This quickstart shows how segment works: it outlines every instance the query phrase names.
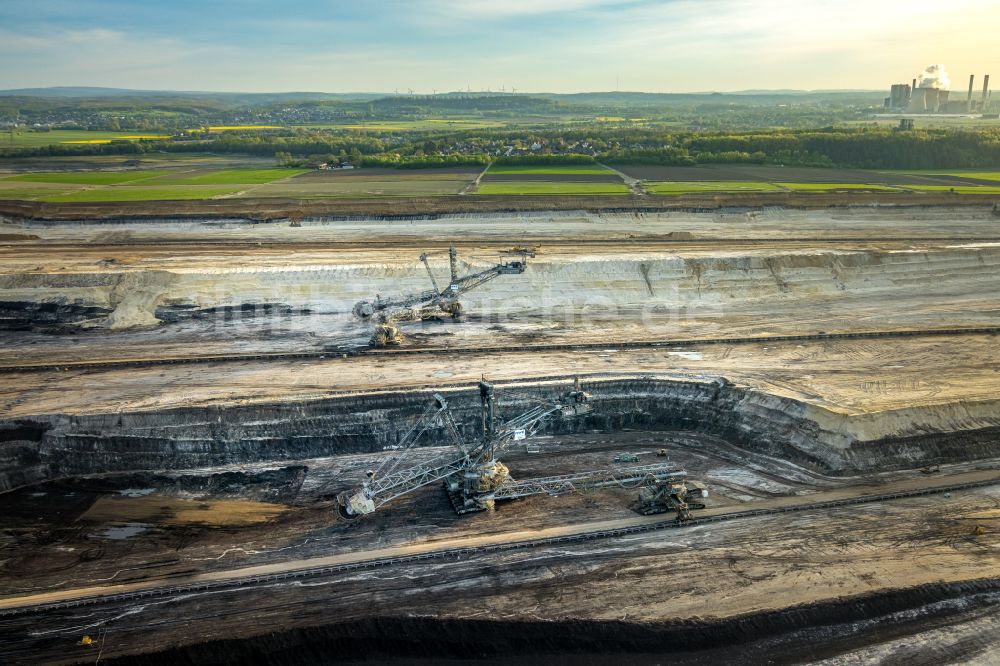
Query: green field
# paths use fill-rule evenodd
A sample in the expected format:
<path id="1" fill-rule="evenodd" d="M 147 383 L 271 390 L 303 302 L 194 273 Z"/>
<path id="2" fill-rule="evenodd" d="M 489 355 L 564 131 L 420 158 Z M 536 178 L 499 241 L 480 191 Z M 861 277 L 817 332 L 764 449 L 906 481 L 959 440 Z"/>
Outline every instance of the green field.
<path id="1" fill-rule="evenodd" d="M 871 191 L 900 191 L 902 188 L 884 185 L 853 183 L 802 183 L 780 182 L 775 184 L 786 189 L 797 192 L 808 192 L 825 193 L 846 190 Z"/>
<path id="2" fill-rule="evenodd" d="M 274 181 L 289 179 L 305 172 L 304 169 L 223 169 L 116 171 L 76 171 L 32 173 L 0 177 L 0 198 L 38 200 L 56 202 L 71 202 L 173 200 L 209 198 L 257 188 Z"/>
<path id="3" fill-rule="evenodd" d="M 509 174 L 530 176 L 537 175 L 614 175 L 613 171 L 599 164 L 559 165 L 513 165 L 497 164 L 491 166 L 487 174 L 505 175 Z"/>
<path id="4" fill-rule="evenodd" d="M 279 168 L 272 168 L 268 169 L 245 169 L 203 170 L 196 172 L 182 172 L 168 173 L 157 179 L 155 184 L 188 185 L 227 185 L 232 184 L 251 185 L 269 183 L 273 181 L 292 177 L 308 171 L 303 169 Z"/>
<path id="5" fill-rule="evenodd" d="M 281 168 L 251 169 L 217 169 L 193 168 L 134 171 L 77 171 L 34 173 L 0 177 L 0 199 L 23 199 L 56 202 L 98 202 L 196 199 L 235 194 L 248 198 L 284 198 L 307 199 L 338 198 L 378 198 L 455 195 L 463 191 L 479 173 L 473 169 L 466 172 L 423 170 L 406 170 L 397 172 L 373 171 L 371 175 L 350 174 Z"/>
<path id="6" fill-rule="evenodd" d="M 112 187 L 82 190 L 74 192 L 41 197 L 40 200 L 48 202 L 110 202 L 206 199 L 239 191 L 239 187 L 190 186 L 183 187 Z"/>
<path id="7" fill-rule="evenodd" d="M 709 192 L 775 192 L 784 190 L 776 185 L 765 182 L 737 181 L 709 181 L 695 182 L 689 181 L 687 182 L 654 182 L 645 184 L 644 188 L 649 194 L 664 195 L 673 195 Z"/>
<path id="8" fill-rule="evenodd" d="M 882 173 L 925 176 L 942 176 L 977 179 L 975 180 L 1000 181 L 1000 171 L 962 170 L 915 170 L 911 171 L 886 171 Z"/>
<path id="9" fill-rule="evenodd" d="M 106 155 L 19 157 L 0 158 L 0 179 L 18 172 L 24 173 L 37 171 L 52 172 L 74 171 L 81 172 L 96 172 L 122 170 L 164 171 L 168 173 L 183 169 L 193 169 L 274 168 L 274 156 L 231 155 L 202 153 L 174 153 L 157 152 L 140 155 Z"/>
<path id="10" fill-rule="evenodd" d="M 947 185 L 906 185 L 905 188 L 912 191 L 942 193 L 953 192 L 957 194 L 1000 194 L 1000 185 L 994 186 L 958 185 L 951 186 Z"/>
<path id="11" fill-rule="evenodd" d="M 90 172 L 60 172 L 32 173 L 6 177 L 5 180 L 10 181 L 42 183 L 57 183 L 91 185 L 113 185 L 145 180 L 159 176 L 164 172 L 157 171 L 127 171 L 111 172 L 94 171 Z"/>
<path id="12" fill-rule="evenodd" d="M 479 173 L 475 168 L 414 170 L 364 169 L 344 172 L 265 167 L 266 160 L 249 160 L 245 169 L 230 161 L 214 162 L 204 156 L 193 156 L 189 161 L 155 162 L 143 169 L 122 170 L 123 159 L 99 160 L 95 164 L 106 164 L 115 170 L 85 170 L 77 166 L 68 166 L 71 170 L 0 175 L 0 199 L 17 199 L 56 202 L 100 202 L 199 199 L 230 195 L 242 198 L 345 199 L 454 196 L 466 191 Z M 670 196 L 711 193 L 834 193 L 839 191 L 976 195 L 1000 195 L 1000 172 L 984 170 L 909 171 L 919 183 L 897 185 L 827 182 L 787 182 L 795 173 L 783 173 L 781 182 L 765 180 L 776 176 L 762 174 L 759 180 L 739 180 L 739 173 L 731 180 L 698 180 L 698 173 L 679 173 L 680 180 L 663 180 L 671 175 L 650 174 L 654 179 L 643 182 L 649 195 Z M 627 195 L 631 190 L 613 176 L 614 172 L 598 164 L 571 165 L 497 165 L 489 169 L 474 194 L 500 196 L 580 196 Z M 970 177 L 997 185 L 952 184 L 930 179 L 935 175 L 943 177 Z M 31 167 L 50 164 L 45 157 L 31 162 Z M 706 176 L 720 177 L 715 170 L 705 170 Z M 872 173 L 873 181 L 881 177 Z"/>
<path id="13" fill-rule="evenodd" d="M 483 195 L 510 195 L 514 196 L 531 195 L 626 195 L 631 193 L 627 185 L 612 183 L 596 183 L 557 181 L 503 181 L 491 183 L 484 183 L 480 185 L 476 194 Z"/>
<path id="14" fill-rule="evenodd" d="M 169 136 L 146 133 L 138 131 L 113 131 L 61 130 L 53 130 L 45 132 L 37 132 L 20 129 L 16 129 L 13 134 L 13 142 L 11 142 L 11 133 L 7 131 L 0 133 L 0 145 L 20 147 L 38 147 L 51 145 L 66 144 L 108 143 L 114 140 L 137 140 L 137 137 L 164 138 L 170 139 Z"/>
<path id="15" fill-rule="evenodd" d="M 27 183 L 7 182 L 0 180 L 0 200 L 39 200 L 47 197 L 79 191 L 87 189 L 81 186 L 50 184 L 46 183 L 36 184 Z"/>
<path id="16" fill-rule="evenodd" d="M 301 199 L 349 198 L 381 198 L 423 196 L 457 195 L 473 181 L 476 174 L 471 172 L 466 174 L 425 174 L 418 170 L 409 170 L 397 174 L 370 176 L 353 175 L 346 177 L 339 176 L 298 178 L 259 186 L 247 193 L 247 197 L 281 197 Z"/>

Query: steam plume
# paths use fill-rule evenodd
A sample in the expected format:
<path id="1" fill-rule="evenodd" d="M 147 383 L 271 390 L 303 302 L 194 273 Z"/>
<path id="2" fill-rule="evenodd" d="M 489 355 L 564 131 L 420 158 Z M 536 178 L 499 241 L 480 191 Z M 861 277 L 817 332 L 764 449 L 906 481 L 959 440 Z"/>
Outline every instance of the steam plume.
<path id="1" fill-rule="evenodd" d="M 918 78 L 918 88 L 935 88 L 945 90 L 950 89 L 950 80 L 943 64 L 936 64 L 927 66 Z"/>

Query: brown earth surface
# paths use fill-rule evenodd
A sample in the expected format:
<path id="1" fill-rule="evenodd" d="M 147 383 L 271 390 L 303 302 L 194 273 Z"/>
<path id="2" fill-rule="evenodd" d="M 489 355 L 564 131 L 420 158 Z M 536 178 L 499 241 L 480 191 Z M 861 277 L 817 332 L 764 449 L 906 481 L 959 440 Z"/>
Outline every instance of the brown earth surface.
<path id="1" fill-rule="evenodd" d="M 136 218 L 153 217 L 239 217 L 264 220 L 315 215 L 345 215 L 398 216 L 459 213 L 489 213 L 499 211 L 587 210 L 591 211 L 720 209 L 735 207 L 783 206 L 806 209 L 819 209 L 849 205 L 953 206 L 958 205 L 980 206 L 991 205 L 1000 199 L 997 195 L 918 192 L 853 192 L 819 193 L 774 192 L 770 193 L 695 194 L 666 197 L 631 196 L 551 196 L 539 197 L 495 196 L 442 196 L 422 198 L 345 198 L 334 201 L 308 201 L 277 197 L 257 200 L 253 198 L 99 203 L 54 203 L 8 200 L 0 200 L 0 215 L 54 220 Z"/>
<path id="2" fill-rule="evenodd" d="M 516 387 L 554 377 L 596 382 L 622 378 L 741 392 L 732 409 L 756 416 L 764 440 L 798 418 L 803 445 L 851 453 L 854 443 L 865 442 L 872 467 L 837 475 L 703 427 L 556 434 L 538 439 L 539 454 L 513 447 L 505 459 L 516 479 L 609 467 L 621 451 L 655 463 L 658 450 L 711 488 L 704 515 L 993 478 L 1000 464 L 989 452 L 1000 424 L 1000 337 L 987 334 L 670 346 L 669 339 L 999 325 L 1000 227 L 989 206 L 825 208 L 829 202 L 887 202 L 899 195 L 807 195 L 816 208 L 604 213 L 569 212 L 534 215 L 487 214 L 425 219 L 302 220 L 260 224 L 207 219 L 231 214 L 276 218 L 308 210 L 349 214 L 376 204 L 239 208 L 224 202 L 52 207 L 16 204 L 34 217 L 177 215 L 171 219 L 91 224 L 6 220 L 0 226 L 0 301 L 97 306 L 114 313 L 69 333 L 41 330 L 0 332 L 0 364 L 289 350 L 329 353 L 325 358 L 109 368 L 60 368 L 0 374 L 4 469 L 31 458 L 19 437 L 35 436 L 43 453 L 49 427 L 87 444 L 92 424 L 148 423 L 168 445 L 180 452 L 205 446 L 185 428 L 214 432 L 226 410 L 262 408 L 248 428 L 277 428 L 265 406 L 297 408 L 350 396 L 378 424 L 384 397 L 468 388 L 483 376 Z M 412 657 L 415 663 L 472 654 L 540 662 L 577 644 L 585 661 L 720 663 L 876 662 L 903 649 L 931 648 L 936 660 L 987 663 L 997 648 L 996 589 L 1000 574 L 999 489 L 994 485 L 972 490 L 491 554 L 481 553 L 221 592 L 207 591 L 0 617 L 0 657 L 11 663 L 70 663 L 95 659 L 94 651 L 75 644 L 85 632 L 100 639 L 101 658 L 146 654 L 151 663 L 218 660 L 248 647 L 289 660 L 310 660 L 307 648 L 351 659 Z M 0 494 L 0 594 L 7 605 L 113 589 L 161 587 L 175 580 L 218 580 L 255 566 L 271 573 L 331 562 L 647 522 L 631 510 L 636 491 L 622 488 L 509 502 L 490 512 L 458 517 L 437 485 L 399 498 L 362 521 L 344 521 L 334 511 L 335 492 L 354 487 L 392 451 L 344 452 L 333 445 L 314 457 L 257 459 L 198 468 L 138 469 L 50 477 Z M 364 346 L 370 328 L 348 315 L 357 299 L 426 288 L 427 276 L 415 255 L 457 243 L 463 273 L 492 266 L 504 245 L 539 244 L 525 274 L 501 277 L 464 297 L 467 321 L 407 325 L 400 349 L 343 357 L 337 349 Z M 186 304 L 201 307 L 283 304 L 298 314 L 157 323 L 157 308 Z M 920 470 L 914 452 L 929 441 L 968 443 L 969 456 Z M 739 195 L 683 200 L 754 205 L 790 199 Z M 125 438 L 99 454 L 135 453 L 140 438 Z M 589 349 L 530 350 L 531 343 L 582 343 Z M 636 340 L 667 340 L 663 346 L 623 350 L 615 345 Z M 446 275 L 446 255 L 432 255 L 431 270 Z M 403 214 L 418 204 L 404 201 L 380 210 Z M 410 454 L 428 460 L 442 449 L 427 446 Z M 895 453 L 879 469 L 879 443 Z"/>

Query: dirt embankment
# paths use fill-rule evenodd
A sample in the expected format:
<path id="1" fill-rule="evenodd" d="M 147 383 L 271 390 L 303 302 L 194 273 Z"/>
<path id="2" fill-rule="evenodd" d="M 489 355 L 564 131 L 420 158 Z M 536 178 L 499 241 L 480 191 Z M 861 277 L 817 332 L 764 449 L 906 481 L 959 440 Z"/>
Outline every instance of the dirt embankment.
<path id="1" fill-rule="evenodd" d="M 0 214 L 17 219 L 56 220 L 107 219 L 137 219 L 162 216 L 217 218 L 234 216 L 262 220 L 304 217 L 312 215 L 351 215 L 398 216 L 429 214 L 563 210 L 613 211 L 632 210 L 711 210 L 730 207 L 757 207 L 780 206 L 808 209 L 848 206 L 884 205 L 917 206 L 993 205 L 1000 197 L 995 195 L 863 192 L 819 193 L 777 192 L 674 196 L 669 197 L 607 196 L 446 196 L 423 198 L 365 199 L 340 199 L 328 201 L 307 201 L 291 199 L 230 199 L 174 201 L 86 203 L 51 203 L 0 199 Z"/>

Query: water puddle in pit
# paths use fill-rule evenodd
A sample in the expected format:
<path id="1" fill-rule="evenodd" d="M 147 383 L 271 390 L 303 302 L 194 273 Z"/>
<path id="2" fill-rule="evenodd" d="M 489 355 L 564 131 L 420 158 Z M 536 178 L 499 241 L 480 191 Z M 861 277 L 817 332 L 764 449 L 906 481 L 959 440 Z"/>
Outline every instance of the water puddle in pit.
<path id="1" fill-rule="evenodd" d="M 156 488 L 144 488 L 140 489 L 134 488 L 128 488 L 119 491 L 119 494 L 125 497 L 142 497 L 156 492 Z"/>
<path id="2" fill-rule="evenodd" d="M 123 525 L 110 527 L 97 537 L 113 540 L 125 540 L 143 533 L 148 529 L 148 525 L 144 523 L 127 523 Z"/>

